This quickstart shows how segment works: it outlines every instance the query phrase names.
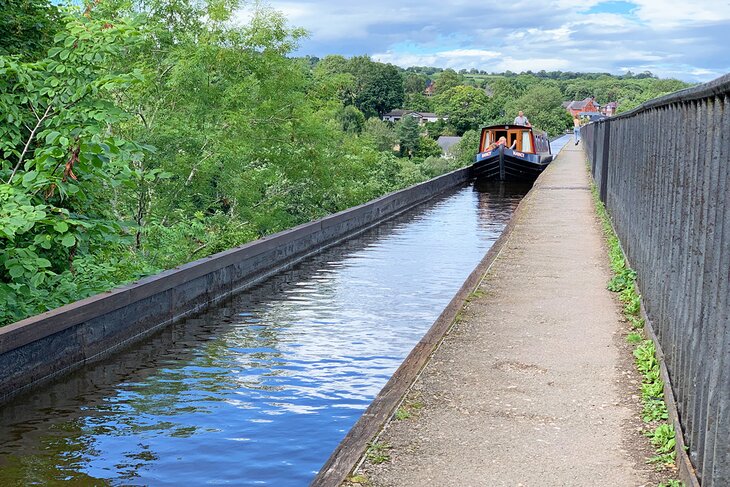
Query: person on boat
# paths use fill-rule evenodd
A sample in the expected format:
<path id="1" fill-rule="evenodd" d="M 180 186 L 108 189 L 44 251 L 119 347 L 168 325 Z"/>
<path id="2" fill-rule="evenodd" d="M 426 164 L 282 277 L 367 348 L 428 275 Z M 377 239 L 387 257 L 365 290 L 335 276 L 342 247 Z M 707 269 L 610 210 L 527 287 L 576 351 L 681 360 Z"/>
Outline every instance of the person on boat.
<path id="1" fill-rule="evenodd" d="M 502 136 L 497 141 L 492 143 L 486 148 L 486 152 L 491 151 L 496 149 L 501 145 L 507 147 L 507 141 L 506 137 Z"/>
<path id="2" fill-rule="evenodd" d="M 580 133 L 581 123 L 580 119 L 576 116 L 575 115 L 573 119 L 574 127 L 574 133 L 575 145 L 577 145 L 580 141 Z"/>
<path id="3" fill-rule="evenodd" d="M 530 124 L 530 123 L 527 117 L 525 116 L 524 115 L 523 111 L 519 111 L 517 116 L 514 120 L 514 125 L 528 126 L 529 128 Z"/>

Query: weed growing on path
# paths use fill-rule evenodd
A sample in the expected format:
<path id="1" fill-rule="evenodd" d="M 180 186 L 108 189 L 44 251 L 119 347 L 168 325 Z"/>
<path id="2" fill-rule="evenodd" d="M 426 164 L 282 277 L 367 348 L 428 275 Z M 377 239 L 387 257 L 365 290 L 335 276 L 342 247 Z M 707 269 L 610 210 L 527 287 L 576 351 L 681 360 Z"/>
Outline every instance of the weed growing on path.
<path id="1" fill-rule="evenodd" d="M 666 481 L 668 482 L 663 482 L 658 485 L 658 487 L 684 487 L 684 483 L 679 480 L 673 479 L 671 480 Z"/>
<path id="2" fill-rule="evenodd" d="M 355 486 L 360 487 L 368 487 L 372 485 L 368 477 L 362 474 L 358 474 L 350 476 L 346 480 L 345 485 L 355 487 Z M 666 487 L 672 487 L 671 485 Z"/>
<path id="3" fill-rule="evenodd" d="M 652 340 L 644 339 L 643 330 L 645 322 L 640 316 L 641 297 L 638 293 L 635 282 L 637 277 L 636 272 L 629 268 L 605 206 L 600 200 L 595 184 L 592 184 L 592 192 L 595 205 L 609 249 L 610 265 L 614 275 L 606 287 L 611 291 L 618 293 L 623 306 L 623 312 L 633 331 L 626 338 L 629 343 L 638 344 L 634 352 L 636 367 L 642 375 L 642 419 L 651 426 L 646 432 L 657 454 L 649 459 L 648 463 L 654 463 L 661 467 L 674 468 L 675 452 L 676 441 L 674 427 L 667 422 L 668 413 L 663 396 L 664 383 L 661 378 L 660 365 L 656 357 L 656 350 Z M 658 487 L 681 487 L 682 483 L 676 480 L 669 480 Z"/>
<path id="4" fill-rule="evenodd" d="M 393 447 L 386 443 L 372 442 L 369 446 L 366 455 L 368 460 L 373 464 L 377 465 L 385 462 L 390 460 L 390 456 L 388 452 Z"/>

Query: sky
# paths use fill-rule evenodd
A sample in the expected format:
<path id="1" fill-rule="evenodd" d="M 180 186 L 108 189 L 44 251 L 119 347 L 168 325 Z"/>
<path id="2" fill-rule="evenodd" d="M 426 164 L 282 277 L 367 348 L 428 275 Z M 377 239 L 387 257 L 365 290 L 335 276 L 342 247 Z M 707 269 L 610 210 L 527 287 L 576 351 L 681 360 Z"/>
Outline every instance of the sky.
<path id="1" fill-rule="evenodd" d="M 650 71 L 661 77 L 672 77 L 693 82 L 710 80 L 730 72 L 730 0 L 611 0 L 513 0 L 507 1 L 421 0 L 417 1 L 381 0 L 354 1 L 340 0 L 270 0 L 268 4 L 285 15 L 291 26 L 309 30 L 309 38 L 302 41 L 297 54 L 323 57 L 329 54 L 349 56 L 368 54 L 375 60 L 403 66 L 433 66 L 458 70 L 475 68 L 490 72 L 556 70 L 621 74 L 629 70 L 636 72 Z"/>

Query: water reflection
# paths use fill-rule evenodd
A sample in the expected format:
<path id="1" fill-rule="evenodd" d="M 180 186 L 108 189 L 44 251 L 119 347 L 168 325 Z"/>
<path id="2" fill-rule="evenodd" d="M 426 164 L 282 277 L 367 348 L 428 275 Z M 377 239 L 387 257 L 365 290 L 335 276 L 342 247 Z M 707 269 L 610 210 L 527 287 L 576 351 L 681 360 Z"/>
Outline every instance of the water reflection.
<path id="1" fill-rule="evenodd" d="M 165 329 L 135 347 L 11 403 L 0 411 L 0 485 L 27 485 L 71 481 L 78 485 L 192 485 L 211 483 L 242 485 L 305 485 L 456 292 L 469 273 L 499 235 L 526 188 L 487 183 L 457 191 L 330 250 L 272 278 L 200 316 Z"/>

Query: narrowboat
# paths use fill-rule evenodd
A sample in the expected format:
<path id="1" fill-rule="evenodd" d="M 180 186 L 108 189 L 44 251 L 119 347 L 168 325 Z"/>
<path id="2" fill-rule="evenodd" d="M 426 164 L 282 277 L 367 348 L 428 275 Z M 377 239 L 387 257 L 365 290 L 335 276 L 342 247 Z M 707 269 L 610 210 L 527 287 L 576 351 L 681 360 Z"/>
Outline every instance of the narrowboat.
<path id="1" fill-rule="evenodd" d="M 482 129 L 478 154 L 471 170 L 472 177 L 483 179 L 505 181 L 534 181 L 553 159 L 547 134 L 528 126 L 514 125 L 493 125 Z"/>

